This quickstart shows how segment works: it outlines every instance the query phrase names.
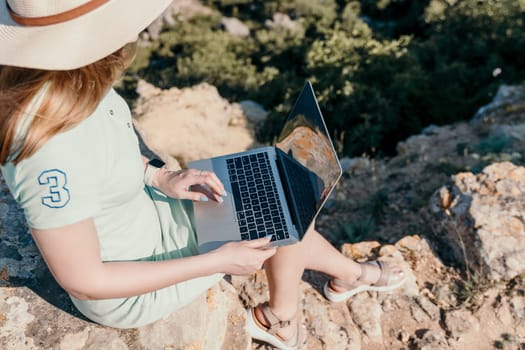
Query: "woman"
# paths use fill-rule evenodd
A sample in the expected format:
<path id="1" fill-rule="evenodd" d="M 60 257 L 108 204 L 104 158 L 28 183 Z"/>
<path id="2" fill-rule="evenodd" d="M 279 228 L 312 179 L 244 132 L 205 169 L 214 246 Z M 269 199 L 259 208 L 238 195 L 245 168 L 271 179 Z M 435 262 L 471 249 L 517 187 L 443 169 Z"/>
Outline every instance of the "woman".
<path id="1" fill-rule="evenodd" d="M 59 284 L 67 291 L 76 307 L 91 320 L 111 327 L 128 328 L 148 324 L 189 303 L 227 274 L 242 275 L 253 273 L 264 265 L 269 280 L 270 302 L 247 311 L 247 328 L 253 337 L 270 343 L 282 349 L 294 349 L 304 341 L 304 330 L 298 317 L 299 285 L 304 268 L 319 270 L 334 277 L 324 287 L 325 296 L 332 301 L 344 301 L 360 290 L 391 290 L 403 284 L 404 276 L 400 268 L 376 263 L 358 264 L 340 254 L 314 229 L 309 231 L 301 243 L 277 249 L 268 247 L 269 239 L 228 243 L 209 253 L 198 255 L 192 221 L 192 200 L 222 200 L 224 187 L 215 174 L 191 169 L 170 171 L 155 160 L 150 161 L 140 155 L 137 138 L 133 132 L 129 108 L 110 86 L 133 58 L 134 41 L 139 33 L 170 4 L 171 0 L 0 0 L 0 159 L 2 173 L 11 192 L 24 211 L 30 231 L 48 267 Z"/>

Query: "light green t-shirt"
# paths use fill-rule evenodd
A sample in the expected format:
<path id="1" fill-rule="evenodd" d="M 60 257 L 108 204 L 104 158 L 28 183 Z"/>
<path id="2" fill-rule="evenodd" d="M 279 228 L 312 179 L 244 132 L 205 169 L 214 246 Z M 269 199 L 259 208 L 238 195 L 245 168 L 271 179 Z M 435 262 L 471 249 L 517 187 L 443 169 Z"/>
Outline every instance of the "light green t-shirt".
<path id="1" fill-rule="evenodd" d="M 170 198 L 143 184 L 144 167 L 140 153 L 137 137 L 133 129 L 130 111 L 124 100 L 113 90 L 109 90 L 92 115 L 71 130 L 56 135 L 44 144 L 35 154 L 15 165 L 8 163 L 1 169 L 10 190 L 23 209 L 29 226 L 38 229 L 45 229 L 65 226 L 87 218 L 94 218 L 99 240 L 101 259 L 105 261 L 140 260 L 154 261 L 179 258 L 197 254 L 197 246 L 191 217 L 191 203 Z M 215 274 L 182 282 L 153 292 L 131 297 L 99 300 L 81 300 L 70 297 L 78 310 L 93 321 L 109 326 L 121 328 L 137 327 L 153 322 L 190 302 L 222 278 L 222 274 Z M 30 123 L 26 121 L 20 128 L 20 134 Z"/>
<path id="2" fill-rule="evenodd" d="M 103 261 L 140 259 L 151 255 L 160 236 L 160 226 L 155 207 L 145 190 L 143 181 L 144 167 L 140 154 L 137 136 L 133 129 L 131 116 L 127 103 L 111 88 L 92 115 L 70 130 L 54 136 L 32 156 L 22 161 L 15 167 L 11 162 L 2 167 L 2 173 L 11 192 L 23 209 L 29 226 L 33 228 L 44 229 L 61 227 L 93 216 L 99 238 L 101 256 Z"/>

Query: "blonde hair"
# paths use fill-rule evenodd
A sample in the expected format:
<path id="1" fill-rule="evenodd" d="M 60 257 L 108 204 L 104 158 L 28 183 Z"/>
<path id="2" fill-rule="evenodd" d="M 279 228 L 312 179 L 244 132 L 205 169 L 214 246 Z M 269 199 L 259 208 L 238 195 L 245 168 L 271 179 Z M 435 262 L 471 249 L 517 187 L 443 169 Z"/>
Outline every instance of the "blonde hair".
<path id="1" fill-rule="evenodd" d="M 112 54 L 100 60 L 86 66 L 77 69 L 64 71 L 52 71 L 32 69 L 9 66 L 0 66 L 0 165 L 11 161 L 15 164 L 32 155 L 48 140 L 55 135 L 73 127 L 90 115 L 95 109 L 108 90 L 130 62 L 130 53 L 129 46 L 125 46 Z M 47 90 L 20 147 L 16 149 L 12 149 L 15 142 L 18 125 L 22 122 L 27 108 L 35 96 L 45 84 L 48 84 Z"/>

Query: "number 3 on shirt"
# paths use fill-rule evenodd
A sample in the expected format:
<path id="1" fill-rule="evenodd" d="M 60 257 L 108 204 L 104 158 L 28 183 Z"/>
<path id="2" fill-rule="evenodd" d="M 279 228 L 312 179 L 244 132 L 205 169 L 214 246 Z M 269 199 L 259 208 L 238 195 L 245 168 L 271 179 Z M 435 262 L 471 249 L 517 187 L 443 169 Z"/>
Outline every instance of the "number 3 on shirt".
<path id="1" fill-rule="evenodd" d="M 61 208 L 67 205 L 70 199 L 69 191 L 66 186 L 67 182 L 67 178 L 66 173 L 60 170 L 56 169 L 52 169 L 50 170 L 46 170 L 41 173 L 38 178 L 38 181 L 41 186 L 46 186 L 48 191 L 48 195 L 41 197 L 42 204 L 49 207 L 54 208 Z"/>

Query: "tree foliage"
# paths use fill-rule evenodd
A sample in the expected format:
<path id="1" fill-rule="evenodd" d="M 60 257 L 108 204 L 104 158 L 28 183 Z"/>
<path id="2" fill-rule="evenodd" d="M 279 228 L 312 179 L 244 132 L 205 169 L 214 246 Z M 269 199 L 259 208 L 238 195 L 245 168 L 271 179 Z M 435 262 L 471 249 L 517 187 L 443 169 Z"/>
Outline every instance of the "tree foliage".
<path id="1" fill-rule="evenodd" d="M 488 102 L 500 84 L 522 82 L 525 75 L 525 49 L 524 22 L 525 0 L 380 0 L 322 0 L 318 1 L 298 0 L 249 1 L 239 0 L 203 1 L 216 10 L 212 15 L 177 22 L 172 28 L 167 28 L 151 46 L 141 52 L 132 70 L 138 75 L 161 87 L 186 86 L 205 81 L 215 85 L 223 95 L 233 100 L 254 99 L 271 111 L 268 119 L 258 130 L 259 140 L 269 142 L 274 138 L 305 80 L 311 80 L 333 137 L 343 155 L 392 154 L 398 141 L 418 132 L 429 124 L 445 124 L 472 117 L 476 109 Z M 249 26 L 251 34 L 246 39 L 228 34 L 221 25 L 221 16 L 236 16 Z M 293 28 L 267 24 L 276 12 L 286 14 L 295 22 Z"/>

